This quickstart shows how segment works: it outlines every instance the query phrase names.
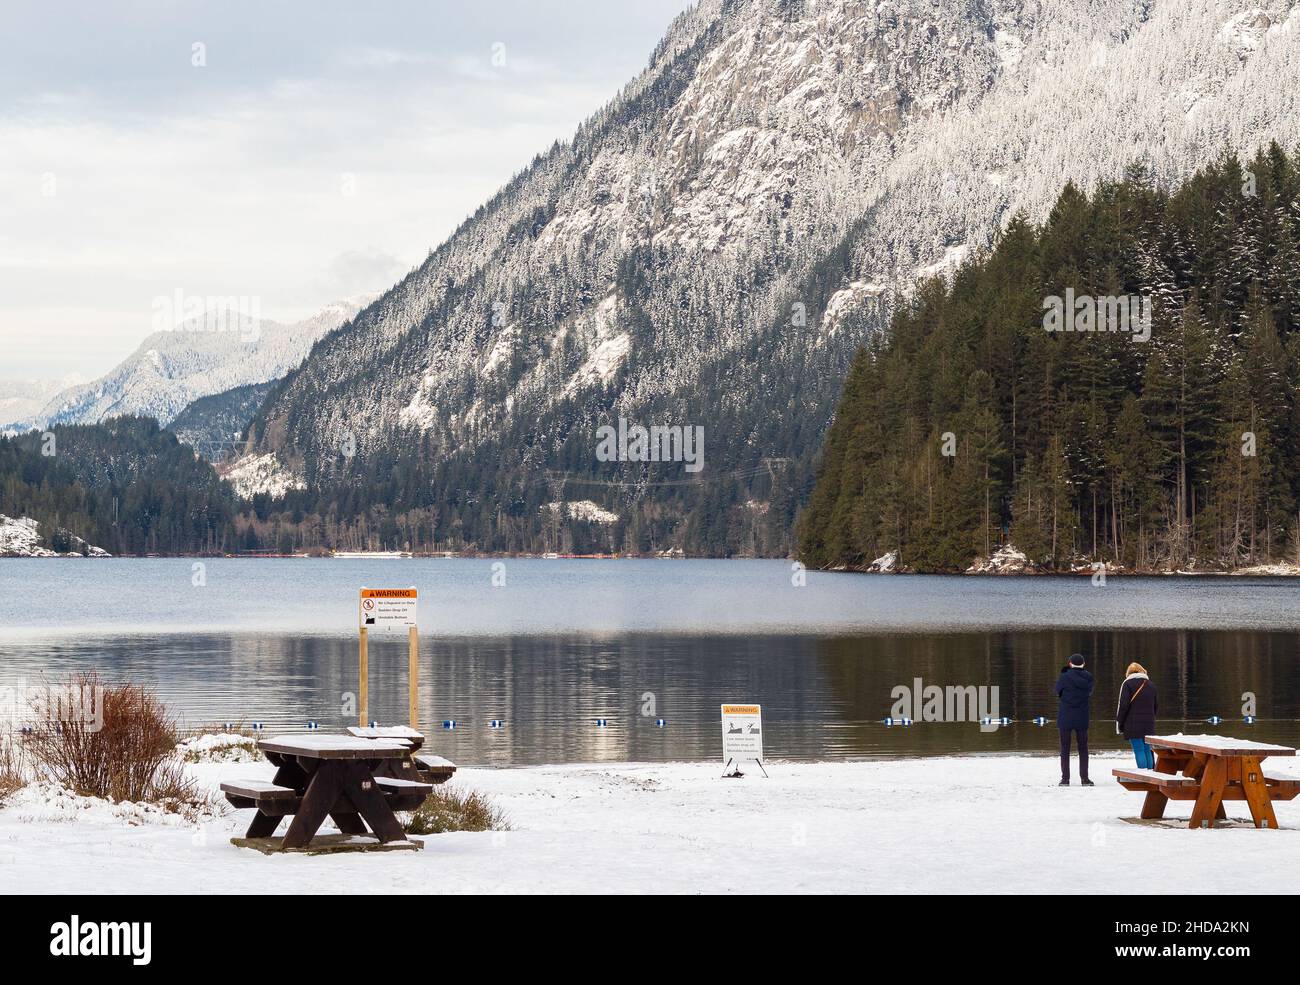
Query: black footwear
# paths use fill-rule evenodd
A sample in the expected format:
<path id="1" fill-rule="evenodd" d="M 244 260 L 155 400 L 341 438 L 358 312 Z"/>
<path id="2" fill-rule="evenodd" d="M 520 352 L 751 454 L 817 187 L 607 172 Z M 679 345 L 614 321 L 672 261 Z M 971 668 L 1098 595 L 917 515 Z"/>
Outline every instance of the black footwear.
<path id="1" fill-rule="evenodd" d="M 1095 785 L 1091 780 L 1087 779 L 1081 779 L 1081 785 L 1087 787 L 1091 787 Z"/>
<path id="2" fill-rule="evenodd" d="M 1058 787 L 1059 786 L 1065 787 L 1070 785 L 1070 781 L 1067 779 L 1063 779 L 1058 783 Z"/>

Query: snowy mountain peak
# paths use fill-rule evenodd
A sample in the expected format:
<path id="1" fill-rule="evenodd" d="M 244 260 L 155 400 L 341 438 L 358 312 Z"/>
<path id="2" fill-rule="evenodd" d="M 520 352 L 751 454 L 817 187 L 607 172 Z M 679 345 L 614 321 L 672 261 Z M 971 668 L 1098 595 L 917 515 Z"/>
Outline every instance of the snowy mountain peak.
<path id="1" fill-rule="evenodd" d="M 64 389 L 47 399 L 40 410 L 24 423 L 32 427 L 96 423 L 113 415 L 134 414 L 153 417 L 165 425 L 194 400 L 240 386 L 278 379 L 299 365 L 316 341 L 357 314 L 372 297 L 332 303 L 299 322 L 283 324 L 237 309 L 212 308 L 195 313 L 172 326 L 153 331 L 128 358 L 100 379 Z"/>

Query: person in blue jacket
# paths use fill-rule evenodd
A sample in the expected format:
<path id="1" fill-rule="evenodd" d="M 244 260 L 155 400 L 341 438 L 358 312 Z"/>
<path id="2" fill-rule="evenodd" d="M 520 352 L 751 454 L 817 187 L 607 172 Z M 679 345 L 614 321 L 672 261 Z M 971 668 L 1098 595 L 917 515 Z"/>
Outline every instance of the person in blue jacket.
<path id="1" fill-rule="evenodd" d="M 1055 692 L 1059 699 L 1058 720 L 1060 736 L 1061 778 L 1059 786 L 1070 785 L 1070 754 L 1072 733 L 1077 743 L 1081 786 L 1094 786 L 1088 776 L 1088 758 L 1087 739 L 1090 716 L 1090 701 L 1094 688 L 1094 677 L 1086 670 L 1084 657 L 1077 653 L 1070 656 L 1067 666 L 1062 669 L 1055 686 Z"/>

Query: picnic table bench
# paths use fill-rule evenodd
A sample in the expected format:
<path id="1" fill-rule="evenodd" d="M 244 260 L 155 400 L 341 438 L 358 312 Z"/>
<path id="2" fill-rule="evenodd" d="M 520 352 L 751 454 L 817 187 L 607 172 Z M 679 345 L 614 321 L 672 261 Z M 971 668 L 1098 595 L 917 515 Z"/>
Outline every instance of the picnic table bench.
<path id="1" fill-rule="evenodd" d="M 394 812 L 415 810 L 432 790 L 431 784 L 401 775 L 417 772 L 411 765 L 408 741 L 352 736 L 310 734 L 262 739 L 257 747 L 277 769 L 273 781 L 245 780 L 223 782 L 220 787 L 233 807 L 257 809 L 246 833 L 247 839 L 270 839 L 285 816 L 293 818 L 281 844 L 282 849 L 304 848 L 312 841 L 326 817 L 330 817 L 344 835 L 374 835 L 382 845 L 409 840 Z"/>
<path id="2" fill-rule="evenodd" d="M 351 726 L 346 730 L 353 736 L 374 739 L 390 740 L 408 743 L 411 753 L 408 761 L 417 773 L 420 781 L 436 785 L 443 783 L 450 779 L 456 770 L 456 766 L 447 759 L 435 755 L 425 754 L 421 755 L 417 754 L 424 744 L 424 734 L 408 726 L 377 726 L 367 727 Z"/>
<path id="3" fill-rule="evenodd" d="M 1246 801 L 1256 827 L 1277 828 L 1277 821 L 1272 805 L 1274 801 L 1290 801 L 1300 794 L 1300 778 L 1269 772 L 1262 767 L 1262 759 L 1273 756 L 1296 756 L 1296 750 L 1289 747 L 1213 735 L 1146 736 L 1146 741 L 1156 752 L 1155 769 L 1115 768 L 1112 772 L 1124 789 L 1146 793 L 1140 816 L 1144 819 L 1161 819 L 1169 800 L 1195 801 L 1188 827 L 1211 827 L 1215 819 L 1227 819 L 1224 801 Z"/>

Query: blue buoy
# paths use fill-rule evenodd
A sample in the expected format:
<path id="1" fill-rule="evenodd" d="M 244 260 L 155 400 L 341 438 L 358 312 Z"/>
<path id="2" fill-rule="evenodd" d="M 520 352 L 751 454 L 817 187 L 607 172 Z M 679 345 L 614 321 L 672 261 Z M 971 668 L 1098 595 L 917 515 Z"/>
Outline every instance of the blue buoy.
<path id="1" fill-rule="evenodd" d="M 234 730 L 234 724 L 230 722 L 224 722 L 223 725 L 223 730 L 228 732 Z"/>
<path id="2" fill-rule="evenodd" d="M 1212 715 L 1206 720 L 1208 724 L 1216 725 L 1221 724 L 1222 720 L 1220 716 Z"/>
<path id="3" fill-rule="evenodd" d="M 1249 725 L 1254 724 L 1256 720 L 1254 715 L 1247 715 L 1243 717 L 1243 723 Z"/>
<path id="4" fill-rule="evenodd" d="M 887 717 L 882 723 L 888 727 L 897 726 L 909 726 L 913 724 L 913 720 L 909 718 L 903 717 L 897 718 Z"/>
<path id="5" fill-rule="evenodd" d="M 443 720 L 443 728 L 446 730 L 452 730 L 456 728 L 458 723 L 453 719 Z"/>
<path id="6" fill-rule="evenodd" d="M 1031 720 L 1034 725 L 1039 726 L 1044 726 L 1047 724 L 1048 720 L 1045 716 L 1039 716 L 1032 719 Z"/>
<path id="7" fill-rule="evenodd" d="M 504 727 L 504 721 L 499 719 L 491 719 L 488 726 L 492 729 L 499 729 Z"/>
<path id="8" fill-rule="evenodd" d="M 372 720 L 369 724 L 369 728 L 378 728 L 379 724 L 376 720 Z"/>
<path id="9" fill-rule="evenodd" d="M 595 727 L 607 727 L 607 719 L 603 718 L 596 718 L 595 721 Z"/>
<path id="10" fill-rule="evenodd" d="M 656 727 L 661 728 L 667 727 L 667 723 L 666 719 L 660 718 L 655 721 Z"/>
<path id="11" fill-rule="evenodd" d="M 313 720 L 309 720 L 306 724 L 306 728 L 309 730 L 315 730 L 319 729 L 319 725 L 317 721 Z"/>
<path id="12" fill-rule="evenodd" d="M 1012 720 L 1005 716 L 997 718 L 993 718 L 989 716 L 985 716 L 980 720 L 980 724 L 984 726 L 996 725 L 1005 726 L 1012 724 Z"/>
<path id="13" fill-rule="evenodd" d="M 262 731 L 264 727 L 262 722 L 256 721 L 251 723 L 251 729 L 254 731 Z"/>

